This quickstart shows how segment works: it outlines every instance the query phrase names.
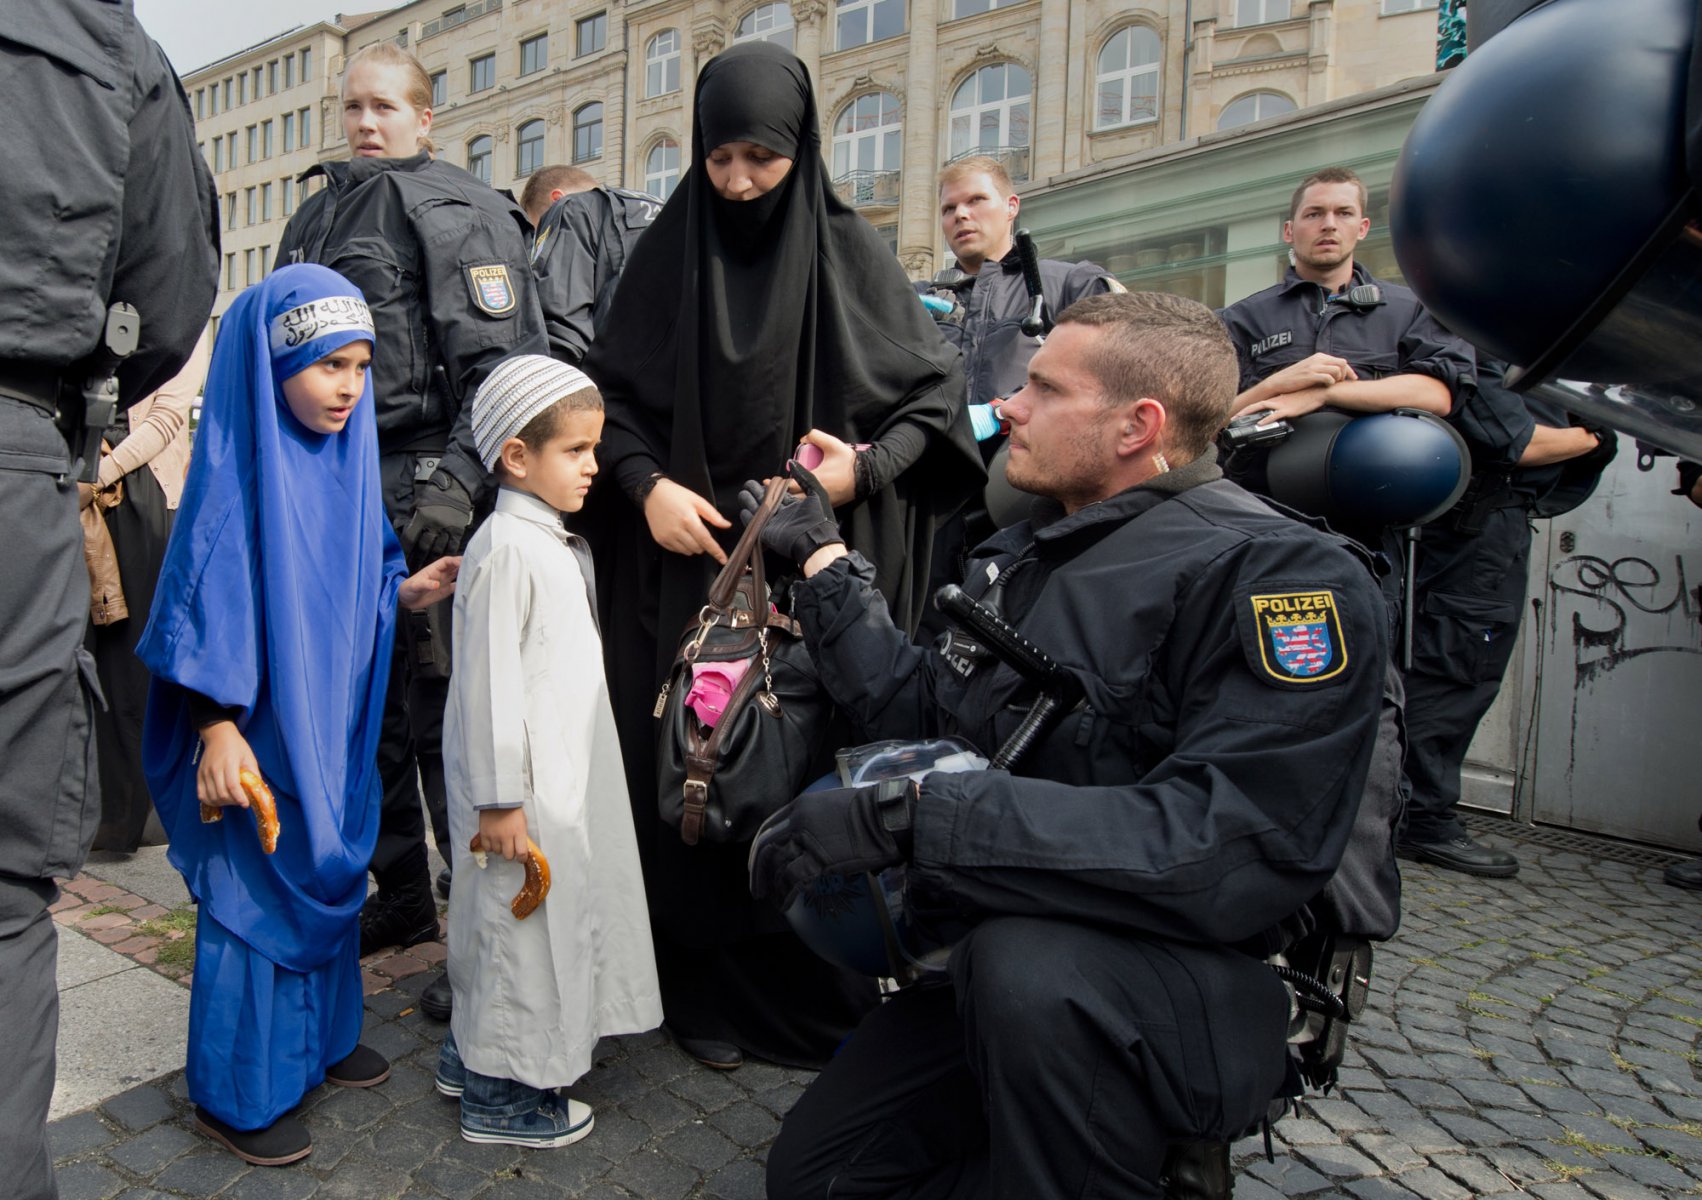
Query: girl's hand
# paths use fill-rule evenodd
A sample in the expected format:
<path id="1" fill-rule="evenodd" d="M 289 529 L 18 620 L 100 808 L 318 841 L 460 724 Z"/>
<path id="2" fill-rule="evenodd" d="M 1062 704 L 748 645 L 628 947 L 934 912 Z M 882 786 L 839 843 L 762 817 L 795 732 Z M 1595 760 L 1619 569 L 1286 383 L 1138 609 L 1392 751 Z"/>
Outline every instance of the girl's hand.
<path id="1" fill-rule="evenodd" d="M 510 862 L 523 857 L 528 853 L 528 832 L 524 808 L 479 809 L 479 833 L 482 850 L 487 853 L 497 853 Z"/>
<path id="2" fill-rule="evenodd" d="M 259 774 L 259 768 L 250 746 L 233 721 L 224 720 L 212 723 L 200 731 L 203 747 L 197 774 L 197 797 L 200 802 L 207 805 L 249 807 L 249 801 L 241 785 L 240 773 L 244 768 Z"/>
<path id="3" fill-rule="evenodd" d="M 856 449 L 850 444 L 819 429 L 812 429 L 804 437 L 803 441 L 818 448 L 822 453 L 821 463 L 812 469 L 812 473 L 825 489 L 832 505 L 836 508 L 849 503 L 855 498 L 855 465 Z M 800 486 L 794 481 L 788 489 L 795 495 L 803 494 Z"/>
<path id="4" fill-rule="evenodd" d="M 644 501 L 643 512 L 654 541 L 664 549 L 683 555 L 708 554 L 719 564 L 726 564 L 727 556 L 707 526 L 723 529 L 731 528 L 731 522 L 720 514 L 710 501 L 678 483 L 665 478 L 657 482 Z"/>
<path id="5" fill-rule="evenodd" d="M 405 580 L 400 587 L 398 598 L 403 607 L 412 610 L 422 609 L 453 595 L 462 558 L 458 555 L 439 558 Z"/>

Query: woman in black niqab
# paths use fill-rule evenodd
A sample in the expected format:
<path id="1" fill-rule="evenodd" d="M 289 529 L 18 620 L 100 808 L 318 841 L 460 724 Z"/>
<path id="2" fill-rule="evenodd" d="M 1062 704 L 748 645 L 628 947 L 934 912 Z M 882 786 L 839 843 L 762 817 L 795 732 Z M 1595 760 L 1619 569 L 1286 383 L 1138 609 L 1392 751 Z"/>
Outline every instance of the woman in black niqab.
<path id="1" fill-rule="evenodd" d="M 934 528 L 980 485 L 982 469 L 965 414 L 960 356 L 941 338 L 900 267 L 873 227 L 834 195 L 821 159 L 819 122 L 806 68 L 786 50 L 760 42 L 737 45 L 705 64 L 697 83 L 691 167 L 659 217 L 637 242 L 585 366 L 604 393 L 606 414 L 599 487 L 592 497 L 603 557 L 599 571 L 606 659 L 647 874 L 667 1021 L 681 1039 L 727 1043 L 772 1061 L 817 1066 L 876 999 L 871 982 L 827 966 L 798 942 L 772 907 L 749 898 L 744 847 L 685 846 L 657 817 L 654 701 L 685 624 L 702 604 L 724 549 L 736 538 L 737 493 L 744 480 L 776 475 L 806 435 L 825 452 L 816 474 L 827 487 L 849 545 L 868 559 L 897 622 L 912 630 L 922 613 Z"/>

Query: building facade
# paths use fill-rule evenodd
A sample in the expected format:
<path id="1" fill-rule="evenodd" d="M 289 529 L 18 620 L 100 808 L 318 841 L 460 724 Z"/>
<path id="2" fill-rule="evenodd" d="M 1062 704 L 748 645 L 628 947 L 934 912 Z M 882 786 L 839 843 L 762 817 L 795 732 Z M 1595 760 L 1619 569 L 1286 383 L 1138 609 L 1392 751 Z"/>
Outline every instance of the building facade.
<path id="1" fill-rule="evenodd" d="M 296 30 L 191 73 L 185 82 L 221 196 L 226 252 L 218 310 L 267 269 L 283 224 L 303 194 L 294 177 L 315 161 L 345 156 L 336 85 L 346 56 L 377 40 L 392 40 L 418 55 L 432 77 L 437 153 L 516 194 L 539 165 L 574 162 L 604 182 L 667 196 L 690 157 L 691 97 L 700 65 L 734 41 L 774 39 L 800 55 L 816 82 L 825 156 L 837 190 L 878 228 L 911 273 L 925 276 L 947 261 L 936 222 L 934 174 L 948 159 L 985 152 L 1000 158 L 1025 192 L 1061 180 L 1086 182 L 1164 148 L 1427 75 L 1434 69 L 1437 24 L 1433 0 L 757 0 L 473 0 L 418 2 Z M 1156 247 L 1136 244 L 1100 261 L 1122 275 L 1144 268 Z"/>

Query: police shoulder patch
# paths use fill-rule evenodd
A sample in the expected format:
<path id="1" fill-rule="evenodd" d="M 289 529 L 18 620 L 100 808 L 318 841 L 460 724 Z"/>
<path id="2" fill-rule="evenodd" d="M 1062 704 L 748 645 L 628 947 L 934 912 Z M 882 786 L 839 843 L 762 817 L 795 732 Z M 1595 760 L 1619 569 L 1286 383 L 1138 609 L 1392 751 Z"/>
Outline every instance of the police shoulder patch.
<path id="1" fill-rule="evenodd" d="M 494 317 L 506 316 L 515 310 L 518 302 L 516 291 L 511 281 L 507 264 L 470 265 L 464 268 L 474 303 L 480 311 Z"/>
<path id="2" fill-rule="evenodd" d="M 1257 655 L 1249 654 L 1256 675 L 1281 684 L 1307 686 L 1337 678 L 1347 667 L 1349 654 L 1333 590 L 1317 589 L 1249 594 L 1245 601 Z"/>

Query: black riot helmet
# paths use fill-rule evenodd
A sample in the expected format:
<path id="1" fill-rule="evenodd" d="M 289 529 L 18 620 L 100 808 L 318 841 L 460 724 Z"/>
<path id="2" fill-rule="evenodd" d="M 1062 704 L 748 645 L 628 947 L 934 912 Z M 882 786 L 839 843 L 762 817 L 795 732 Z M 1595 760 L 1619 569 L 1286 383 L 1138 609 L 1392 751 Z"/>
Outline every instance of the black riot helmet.
<path id="1" fill-rule="evenodd" d="M 1508 383 L 1519 391 L 1549 380 L 1575 381 L 1542 392 L 1571 409 L 1696 456 L 1702 451 L 1702 251 L 1701 212 L 1686 164 L 1686 108 L 1696 0 L 1548 0 L 1493 33 L 1439 86 L 1408 136 L 1391 185 L 1391 237 L 1405 277 L 1429 310 L 1458 334 L 1515 366 Z"/>
<path id="2" fill-rule="evenodd" d="M 1270 496 L 1295 509 L 1342 525 L 1402 527 L 1425 524 L 1449 510 L 1462 494 L 1470 478 L 1470 454 L 1461 436 L 1445 421 L 1426 412 L 1406 408 L 1359 416 L 1327 407 L 1293 421 L 1294 433 L 1271 449 L 1266 463 L 1266 481 Z"/>

